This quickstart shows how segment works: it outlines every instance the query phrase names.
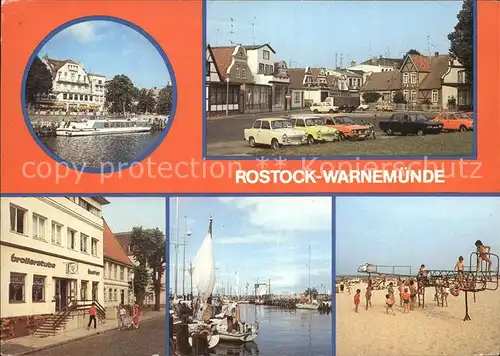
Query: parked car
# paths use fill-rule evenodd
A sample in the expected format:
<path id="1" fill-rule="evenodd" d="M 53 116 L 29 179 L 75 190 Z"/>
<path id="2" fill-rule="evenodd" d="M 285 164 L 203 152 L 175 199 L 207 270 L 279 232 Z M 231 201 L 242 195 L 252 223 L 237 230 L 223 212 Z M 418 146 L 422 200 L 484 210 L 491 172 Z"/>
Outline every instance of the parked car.
<path id="1" fill-rule="evenodd" d="M 314 113 L 335 113 L 339 111 L 339 107 L 334 105 L 330 102 L 324 102 L 320 103 L 314 103 L 310 106 L 310 110 Z"/>
<path id="2" fill-rule="evenodd" d="M 441 132 L 443 128 L 443 124 L 442 123 L 430 120 L 421 114 L 408 112 L 406 113 L 395 113 L 386 121 L 380 121 L 379 124 L 380 129 L 388 135 L 392 135 L 395 133 L 399 133 L 404 135 L 411 134 L 422 135 L 430 133 L 436 134 Z"/>
<path id="3" fill-rule="evenodd" d="M 332 142 L 340 140 L 340 131 L 337 129 L 325 126 L 324 119 L 318 116 L 312 117 L 308 117 L 292 116 L 290 120 L 292 125 L 295 129 L 303 131 L 307 136 L 307 142 L 310 144 L 321 142 Z"/>
<path id="4" fill-rule="evenodd" d="M 282 118 L 265 118 L 261 119 L 257 119 L 251 128 L 244 129 L 244 139 L 249 142 L 250 147 L 255 147 L 258 145 L 267 145 L 274 149 L 278 149 L 282 146 L 295 146 L 307 143 L 307 135 L 301 130 L 293 129 L 290 121 Z"/>
<path id="5" fill-rule="evenodd" d="M 380 105 L 376 105 L 376 110 L 379 111 L 387 111 L 391 112 L 394 111 L 394 107 L 392 105 L 388 104 L 378 104 Z"/>
<path id="6" fill-rule="evenodd" d="M 464 112 L 442 112 L 435 117 L 433 121 L 439 122 L 443 124 L 443 130 L 450 131 L 459 131 L 463 132 L 473 130 L 473 118 Z"/>
<path id="7" fill-rule="evenodd" d="M 357 109 L 361 111 L 367 111 L 369 109 L 369 105 L 364 104 L 360 104 L 362 105 L 359 105 Z"/>
<path id="8" fill-rule="evenodd" d="M 336 114 L 332 115 L 324 115 L 325 123 L 326 127 L 332 127 L 340 131 L 340 140 L 351 139 L 357 139 L 376 138 L 375 130 L 372 126 L 368 125 L 360 125 L 355 123 L 352 118 L 349 117 L 342 114 Z"/>

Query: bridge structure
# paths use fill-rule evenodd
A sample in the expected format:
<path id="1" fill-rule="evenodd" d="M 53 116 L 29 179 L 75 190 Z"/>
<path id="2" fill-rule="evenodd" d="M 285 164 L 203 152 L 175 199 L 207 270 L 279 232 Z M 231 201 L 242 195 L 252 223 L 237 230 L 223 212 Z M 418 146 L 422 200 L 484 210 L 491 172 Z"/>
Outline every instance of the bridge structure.
<path id="1" fill-rule="evenodd" d="M 434 299 L 438 306 L 444 306 L 445 298 L 445 288 L 448 288 L 453 296 L 457 297 L 462 290 L 465 296 L 465 314 L 464 321 L 471 320 L 469 313 L 469 303 L 468 299 L 469 293 L 473 293 L 474 303 L 476 302 L 476 293 L 486 291 L 495 291 L 499 288 L 500 274 L 500 259 L 498 255 L 491 253 L 487 253 L 492 264 L 495 268 L 489 269 L 486 261 L 482 260 L 480 266 L 478 263 L 479 256 L 477 252 L 472 252 L 469 257 L 470 263 L 461 274 L 455 270 L 426 270 L 423 275 L 412 275 L 410 266 L 389 266 L 370 264 L 361 265 L 358 269 L 358 273 L 367 274 L 369 278 L 373 275 L 386 278 L 393 277 L 404 279 L 408 282 L 410 278 L 414 278 L 417 282 L 418 286 L 418 306 L 424 308 L 425 306 L 425 296 L 426 288 L 431 287 L 435 287 Z M 408 274 L 404 273 L 394 273 L 395 269 L 408 268 L 409 267 Z M 385 269 L 389 269 L 389 272 L 381 272 Z"/>

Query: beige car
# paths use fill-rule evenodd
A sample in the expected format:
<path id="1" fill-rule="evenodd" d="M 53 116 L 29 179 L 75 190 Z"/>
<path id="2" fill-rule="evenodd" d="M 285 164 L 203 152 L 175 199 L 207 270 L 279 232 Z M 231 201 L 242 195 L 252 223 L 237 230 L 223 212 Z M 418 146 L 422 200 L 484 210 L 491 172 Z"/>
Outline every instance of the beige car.
<path id="1" fill-rule="evenodd" d="M 264 118 L 262 119 L 257 119 L 251 128 L 244 129 L 244 139 L 248 142 L 250 147 L 255 147 L 258 145 L 262 145 L 269 146 L 274 149 L 278 149 L 282 146 L 296 146 L 308 143 L 307 142 L 307 136 L 303 131 L 294 129 L 290 120 L 282 118 Z"/>

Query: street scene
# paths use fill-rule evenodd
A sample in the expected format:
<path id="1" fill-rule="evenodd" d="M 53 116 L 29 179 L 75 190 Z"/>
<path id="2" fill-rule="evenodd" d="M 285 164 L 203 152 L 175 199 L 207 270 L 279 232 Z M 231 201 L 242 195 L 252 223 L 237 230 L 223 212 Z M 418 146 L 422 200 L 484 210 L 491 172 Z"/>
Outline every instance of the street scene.
<path id="1" fill-rule="evenodd" d="M 165 244 L 166 218 L 166 200 L 162 198 L 49 197 L 1 197 L 2 216 L 0 250 L 2 261 L 2 280 L 9 281 L 9 288 L 2 289 L 0 332 L 2 356 L 37 355 L 80 355 L 91 353 L 95 355 L 166 355 L 166 306 L 167 294 L 164 281 L 166 266 Z"/>
<path id="2" fill-rule="evenodd" d="M 472 156 L 475 134 L 473 99 L 473 0 L 459 2 L 394 1 L 390 2 L 296 2 L 284 8 L 279 2 L 269 2 L 264 6 L 252 6 L 244 2 L 211 2 L 207 5 L 206 122 L 206 155 L 211 156 L 433 156 Z M 269 12 L 272 8 L 289 18 L 301 18 L 307 14 L 317 19 L 313 26 L 305 22 L 295 21 L 289 25 L 277 26 Z M 405 13 L 433 14 L 432 27 L 425 22 L 407 23 Z M 332 24 L 327 18 L 333 13 L 353 14 L 346 16 Z M 342 29 L 343 36 L 331 36 L 332 26 Z M 313 37 L 315 42 L 326 43 L 309 50 L 310 42 Z M 360 16 L 367 19 L 359 23 Z"/>
<path id="3" fill-rule="evenodd" d="M 171 355 L 269 355 L 283 356 L 316 355 L 332 355 L 332 345 L 332 199 L 327 197 L 191 197 L 170 199 L 169 308 L 169 347 Z"/>
<path id="4" fill-rule="evenodd" d="M 100 20 L 80 22 L 63 29 L 47 41 L 34 57 L 27 74 L 24 90 L 24 113 L 35 138 L 48 152 L 65 161 L 86 169 L 102 169 L 103 165 L 115 167 L 138 159 L 154 149 L 164 135 L 173 101 L 172 75 L 161 53 L 157 51 L 149 39 L 135 29 L 113 21 Z M 141 57 L 133 56 L 136 52 L 142 53 Z"/>
<path id="5" fill-rule="evenodd" d="M 490 317 L 500 313 L 499 264 L 500 243 L 497 227 L 500 215 L 500 198 L 483 196 L 409 197 L 336 197 L 336 219 L 336 355 L 398 356 L 403 354 L 414 355 L 500 355 L 500 344 L 498 338 L 500 319 Z M 395 336 L 402 332 L 411 342 L 411 350 Z"/>

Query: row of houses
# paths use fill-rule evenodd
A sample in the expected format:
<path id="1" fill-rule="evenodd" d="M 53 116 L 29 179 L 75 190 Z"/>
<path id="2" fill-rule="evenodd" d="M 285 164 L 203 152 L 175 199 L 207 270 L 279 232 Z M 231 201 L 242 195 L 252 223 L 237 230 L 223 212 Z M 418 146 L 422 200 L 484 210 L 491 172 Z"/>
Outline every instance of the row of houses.
<path id="1" fill-rule="evenodd" d="M 321 102 L 331 96 L 358 96 L 363 103 L 363 93 L 376 92 L 380 94 L 379 103 L 391 102 L 396 92 L 401 91 L 410 105 L 426 104 L 441 109 L 447 109 L 452 103 L 464 107 L 472 105 L 472 84 L 467 81 L 464 67 L 450 55 L 442 55 L 435 53 L 432 57 L 419 54 L 409 54 L 404 59 L 386 58 L 380 57 L 370 59 L 359 64 L 353 61 L 347 68 L 337 68 L 333 69 L 308 67 L 302 68 L 289 68 L 285 61 L 276 61 L 276 51 L 268 44 L 256 46 L 239 45 L 219 47 L 207 46 L 206 55 L 206 110 L 208 116 L 242 113 L 267 112 L 279 112 L 307 107 L 316 102 Z"/>
<path id="2" fill-rule="evenodd" d="M 0 296 L 0 339 L 6 339 L 29 335 L 43 326 L 50 329 L 55 320 L 54 316 L 70 311 L 64 330 L 81 328 L 86 318 L 86 310 L 79 309 L 67 310 L 71 304 L 87 305 L 94 300 L 105 313 L 106 318 L 111 319 L 115 318 L 118 304 L 131 304 L 135 302 L 133 283 L 134 271 L 134 259 L 130 248 L 131 232 L 114 234 L 102 216 L 103 207 L 110 202 L 103 197 L 53 197 L 13 198 L 1 197 L 0 201 L 2 210 L 1 221 L 0 253 L 2 264 L 1 274 L 2 286 Z M 145 303 L 154 304 L 154 294 L 148 291 Z M 159 297 L 166 301 L 166 294 Z"/>

